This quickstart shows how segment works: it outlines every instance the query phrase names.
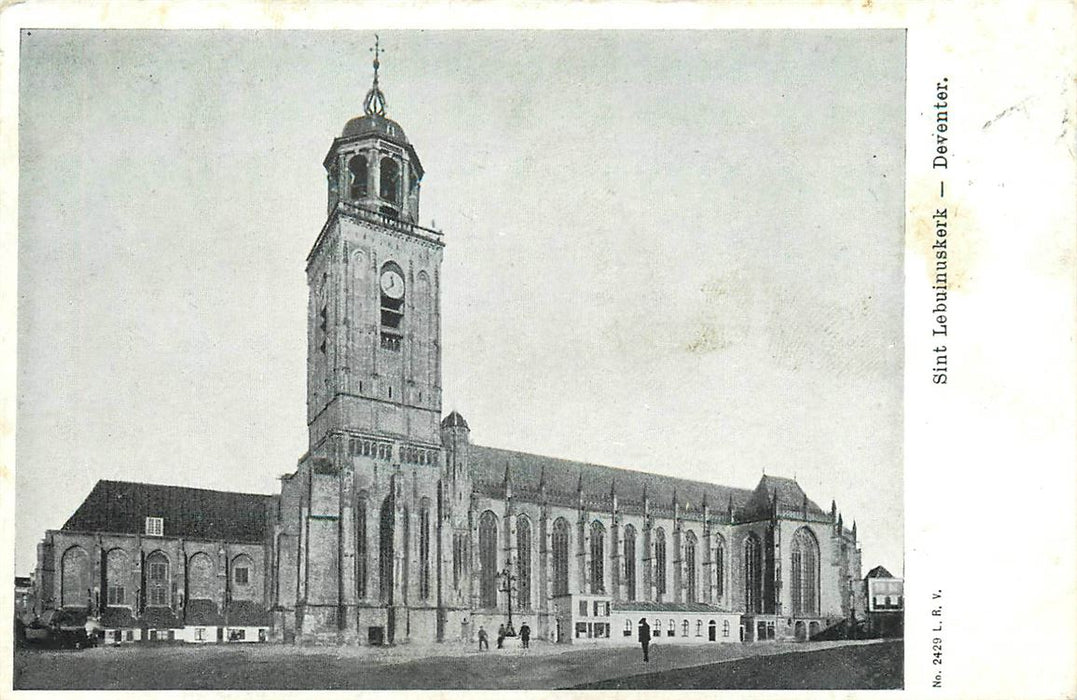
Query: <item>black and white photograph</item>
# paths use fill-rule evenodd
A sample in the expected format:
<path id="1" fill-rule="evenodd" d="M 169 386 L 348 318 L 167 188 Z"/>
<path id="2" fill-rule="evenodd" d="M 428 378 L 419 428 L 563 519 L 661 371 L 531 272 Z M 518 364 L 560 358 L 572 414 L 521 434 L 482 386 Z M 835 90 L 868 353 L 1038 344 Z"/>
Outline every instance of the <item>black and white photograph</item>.
<path id="1" fill-rule="evenodd" d="M 909 182 L 909 31 L 902 26 L 789 28 L 400 29 L 374 24 L 343 29 L 22 27 L 18 28 L 16 463 L 12 484 L 15 591 L 11 638 L 13 690 L 905 690 L 907 536 L 906 429 L 909 376 L 907 324 L 907 289 L 926 263 L 907 261 Z M 933 295 L 960 320 L 959 268 L 931 267 Z M 945 124 L 950 82 L 938 82 L 931 127 Z M 949 380 L 945 336 L 933 347 L 934 376 Z M 945 618 L 915 617 L 924 635 Z"/>

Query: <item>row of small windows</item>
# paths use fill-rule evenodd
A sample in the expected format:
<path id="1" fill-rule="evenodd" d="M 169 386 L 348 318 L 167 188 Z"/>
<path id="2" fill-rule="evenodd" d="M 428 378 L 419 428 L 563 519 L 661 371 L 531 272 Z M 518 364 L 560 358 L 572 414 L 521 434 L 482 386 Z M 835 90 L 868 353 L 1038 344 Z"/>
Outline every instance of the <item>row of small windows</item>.
<path id="1" fill-rule="evenodd" d="M 376 459 L 389 460 L 393 459 L 393 447 L 392 443 L 360 438 L 349 439 L 348 450 L 349 455 L 371 457 Z M 425 465 L 433 465 L 437 463 L 437 451 L 404 445 L 399 447 L 399 454 L 401 462 L 410 464 Z"/>
<path id="2" fill-rule="evenodd" d="M 351 439 L 349 443 L 348 455 L 357 456 L 372 457 L 376 459 L 381 459 L 388 460 L 392 458 L 392 444 L 373 440 L 361 439 Z"/>
<path id="3" fill-rule="evenodd" d="M 588 616 L 589 608 L 592 612 L 592 616 L 597 617 L 605 616 L 606 617 L 610 616 L 610 601 L 591 601 L 591 607 L 586 600 L 580 600 L 578 606 L 580 618 Z"/>
<path id="4" fill-rule="evenodd" d="M 662 619 L 656 617 L 651 624 L 651 637 L 657 637 L 662 635 L 663 625 Z M 666 636 L 676 636 L 677 622 L 673 619 L 668 619 L 666 629 Z M 625 618 L 623 636 L 628 637 L 633 635 L 633 619 Z M 690 636 L 690 621 L 684 618 L 681 622 L 681 636 Z M 699 637 L 703 636 L 703 619 L 695 619 L 695 636 Z M 728 620 L 722 620 L 722 637 L 730 637 L 730 624 Z M 710 620 L 708 626 L 712 630 L 717 630 L 716 620 Z M 711 634 L 712 639 L 715 634 Z"/>
<path id="5" fill-rule="evenodd" d="M 418 448 L 405 446 L 401 448 L 401 461 L 405 463 L 423 465 L 430 465 L 435 464 L 436 456 L 436 452 Z"/>

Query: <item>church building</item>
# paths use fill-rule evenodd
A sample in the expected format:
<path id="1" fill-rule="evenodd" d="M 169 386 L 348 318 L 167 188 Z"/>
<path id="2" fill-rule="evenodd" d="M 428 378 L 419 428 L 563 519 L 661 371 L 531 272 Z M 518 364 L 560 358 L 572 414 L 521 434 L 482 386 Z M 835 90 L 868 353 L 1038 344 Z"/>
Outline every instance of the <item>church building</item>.
<path id="1" fill-rule="evenodd" d="M 205 641 L 273 641 L 372 644 L 474 640 L 480 625 L 490 634 L 527 625 L 533 638 L 564 643 L 634 643 L 643 620 L 666 643 L 711 643 L 808 638 L 850 617 L 861 575 L 855 525 L 846 529 L 834 503 L 823 511 L 793 479 L 765 475 L 751 490 L 475 445 L 466 419 L 455 411 L 442 418 L 441 265 L 446 236 L 418 224 L 423 164 L 400 124 L 387 117 L 375 52 L 374 79 L 359 116 L 348 121 L 324 158 L 328 189 L 327 217 L 305 262 L 308 285 L 307 419 L 310 445 L 293 473 L 281 478 L 280 494 L 260 495 L 102 481 L 61 529 L 48 532 L 38 551 L 37 605 L 96 619 L 115 643 L 153 637 Z"/>

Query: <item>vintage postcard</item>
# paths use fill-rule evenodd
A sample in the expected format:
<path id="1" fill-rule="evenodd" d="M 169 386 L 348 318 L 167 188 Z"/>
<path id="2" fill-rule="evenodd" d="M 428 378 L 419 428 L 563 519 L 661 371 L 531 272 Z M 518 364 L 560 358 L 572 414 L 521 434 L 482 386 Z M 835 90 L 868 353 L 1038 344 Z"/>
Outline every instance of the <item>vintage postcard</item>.
<path id="1" fill-rule="evenodd" d="M 3 55 L 5 354 L 4 549 L 13 565 L 12 632 L 4 637 L 4 691 L 239 690 L 279 695 L 294 690 L 885 690 L 917 697 L 1072 697 L 1074 688 L 1074 320 L 1074 7 L 1050 2 L 1023 14 L 1005 8 L 733 5 L 470 5 L 260 4 L 108 6 L 14 5 L 0 14 Z M 973 527 L 989 511 L 1011 523 L 1035 518 L 1052 535 Z M 998 591 L 1024 588 L 1022 611 L 997 611 Z M 1006 57 L 1000 31 L 1022 49 Z"/>

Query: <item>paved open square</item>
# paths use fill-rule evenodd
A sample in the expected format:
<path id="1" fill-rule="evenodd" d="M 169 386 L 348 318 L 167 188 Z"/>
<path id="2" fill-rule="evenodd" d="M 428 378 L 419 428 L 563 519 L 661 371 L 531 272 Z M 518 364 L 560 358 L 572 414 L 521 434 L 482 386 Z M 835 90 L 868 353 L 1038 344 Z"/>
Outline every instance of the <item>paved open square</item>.
<path id="1" fill-rule="evenodd" d="M 704 646 L 653 645 L 650 662 L 644 665 L 638 647 L 590 648 L 538 645 L 529 650 L 479 651 L 449 644 L 434 651 L 418 646 L 373 650 L 367 648 L 212 645 L 206 646 L 138 646 L 70 651 L 25 650 L 15 653 L 15 689 L 449 689 L 650 688 L 901 688 L 902 642 L 883 643 L 839 642 Z"/>

